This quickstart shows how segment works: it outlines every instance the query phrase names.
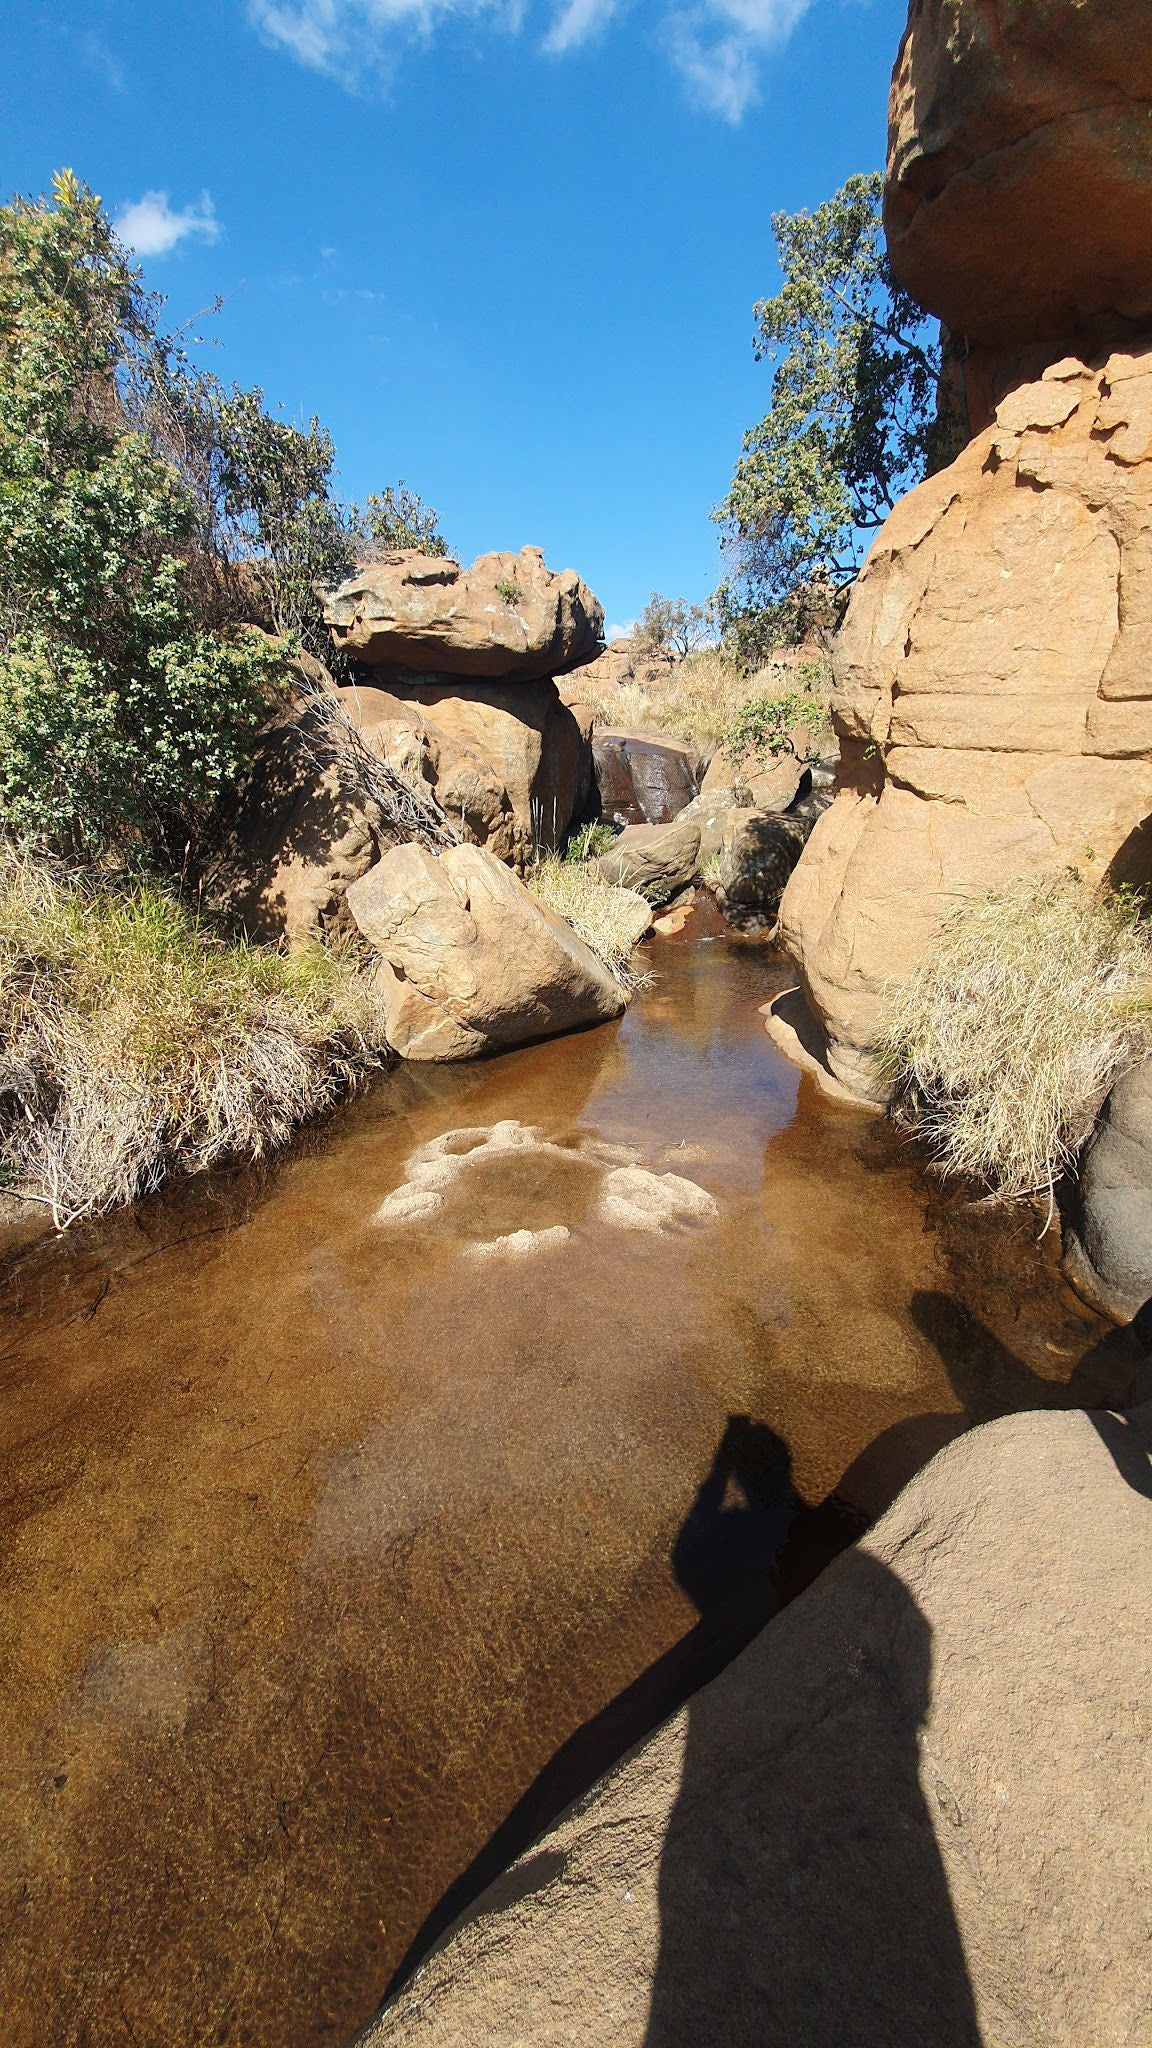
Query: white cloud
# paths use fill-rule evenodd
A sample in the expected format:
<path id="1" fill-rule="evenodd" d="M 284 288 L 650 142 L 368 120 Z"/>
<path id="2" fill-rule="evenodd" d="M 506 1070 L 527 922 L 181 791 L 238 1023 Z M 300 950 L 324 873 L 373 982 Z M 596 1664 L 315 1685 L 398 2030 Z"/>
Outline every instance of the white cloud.
<path id="1" fill-rule="evenodd" d="M 439 30 L 458 32 L 467 24 L 485 24 L 515 34 L 529 24 L 541 32 L 541 47 L 558 56 L 583 46 L 628 9 L 631 0 L 246 0 L 249 19 L 269 46 L 285 49 L 304 66 L 336 78 L 353 93 L 391 81 L 404 46 L 429 40 Z M 705 109 L 735 124 L 759 97 L 764 58 L 788 36 L 815 0 L 648 0 L 656 35 L 693 99 Z"/>
<path id="2" fill-rule="evenodd" d="M 221 232 L 210 196 L 205 190 L 198 204 L 179 210 L 171 206 L 168 191 L 149 190 L 140 199 L 124 206 L 113 222 L 117 234 L 126 247 L 141 257 L 165 255 L 188 236 L 194 235 L 213 243 Z"/>
<path id="3" fill-rule="evenodd" d="M 628 622 L 608 625 L 605 633 L 606 643 L 611 643 L 623 639 L 630 638 L 635 632 L 638 622 L 634 619 Z"/>
<path id="4" fill-rule="evenodd" d="M 618 0 L 561 0 L 552 25 L 545 38 L 544 47 L 550 52 L 561 54 L 580 45 L 605 27 L 618 10 Z"/>

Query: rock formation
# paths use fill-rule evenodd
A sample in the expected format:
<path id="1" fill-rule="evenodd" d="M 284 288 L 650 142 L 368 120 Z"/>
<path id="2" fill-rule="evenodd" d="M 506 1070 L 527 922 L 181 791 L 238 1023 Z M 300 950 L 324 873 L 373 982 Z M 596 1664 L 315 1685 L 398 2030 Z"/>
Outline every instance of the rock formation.
<path id="1" fill-rule="evenodd" d="M 844 745 L 839 794 L 811 838 L 783 899 L 781 934 L 797 962 L 833 1076 L 860 1098 L 882 1095 L 873 1060 L 885 983 L 908 972 L 958 901 L 997 883 L 1068 864 L 1116 882 L 1152 875 L 1152 415 L 1152 48 L 1145 0 L 1095 8 L 1076 0 L 1024 0 L 1005 11 L 962 0 L 914 0 L 892 88 L 886 222 L 895 274 L 964 340 L 970 415 L 990 420 L 955 462 L 901 502 L 879 535 L 855 589 L 835 654 L 834 720 Z"/>
<path id="2" fill-rule="evenodd" d="M 914 0 L 893 78 L 884 222 L 894 271 L 910 293 L 971 344 L 1026 344 L 1047 338 L 1113 341 L 1152 324 L 1152 269 L 1148 255 L 1152 200 L 1152 41 L 1146 0 L 1021 0 L 1007 9 L 964 0 Z"/>
<path id="3" fill-rule="evenodd" d="M 359 929 L 381 956 L 379 975 L 385 1002 L 388 1043 L 406 1060 L 459 1060 L 619 1016 L 626 1005 L 619 986 L 566 922 L 540 904 L 502 863 L 480 847 L 462 844 L 437 857 L 416 844 L 396 847 L 347 891 L 347 903 Z"/>
<path id="4" fill-rule="evenodd" d="M 465 2041 L 489 2048 L 734 2048 L 867 2048 L 931 2042 L 934 2048 L 1144 2047 L 1152 2022 L 1146 1936 L 1152 1909 L 1147 1721 L 1152 1674 L 1147 1618 L 1152 1602 L 1152 1409 L 1128 1414 L 1021 1414 L 965 1435 L 937 1456 L 861 1543 L 843 1555 L 717 1678 L 626 1759 L 481 1897 L 393 2004 L 360 2036 L 365 2048 L 446 2048 Z"/>
<path id="5" fill-rule="evenodd" d="M 886 980 L 909 971 L 951 908 L 969 894 L 1030 873 L 1072 865 L 1115 882 L 1140 880 L 1150 872 L 1152 786 L 1152 351 L 1112 356 L 1099 371 L 1065 358 L 1000 403 L 994 424 L 947 469 L 920 485 L 897 508 L 879 535 L 856 587 L 835 652 L 834 718 L 842 741 L 841 789 L 805 849 L 782 904 L 782 933 L 828 1041 L 828 1063 L 838 1080 L 864 1096 L 877 1090 L 872 1064 Z"/>
<path id="6" fill-rule="evenodd" d="M 597 727 L 591 742 L 602 817 L 624 826 L 668 824 L 694 799 L 697 789 L 695 751 L 684 743 L 647 734 L 628 732 L 612 725 Z"/>
<path id="7" fill-rule="evenodd" d="M 526 547 L 519 552 L 482 554 L 466 571 L 454 560 L 399 550 L 365 567 L 327 597 L 325 615 L 337 647 L 359 662 L 401 680 L 414 674 L 531 681 L 562 674 L 594 659 L 602 648 L 603 609 L 573 570 L 551 572 L 538 548 Z"/>

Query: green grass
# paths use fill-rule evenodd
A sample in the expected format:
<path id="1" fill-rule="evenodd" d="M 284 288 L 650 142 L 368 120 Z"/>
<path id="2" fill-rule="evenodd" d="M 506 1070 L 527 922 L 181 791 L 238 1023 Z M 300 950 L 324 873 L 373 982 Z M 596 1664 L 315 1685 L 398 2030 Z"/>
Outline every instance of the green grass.
<path id="1" fill-rule="evenodd" d="M 957 909 L 917 971 L 887 998 L 882 1055 L 885 1070 L 895 1085 L 896 1116 L 925 1136 L 944 1171 L 976 1178 L 1005 1198 L 1051 1191 L 1087 1139 L 1106 1093 L 1119 1074 L 1152 1051 L 1152 933 L 1138 903 L 1098 890 L 1072 874 L 992 892 Z"/>
<path id="2" fill-rule="evenodd" d="M 385 1054 L 383 1006 L 371 987 L 369 967 L 358 954 L 320 948 L 290 957 L 270 948 L 225 943 L 185 906 L 147 881 L 123 887 L 3 850 L 0 854 L 0 1166 L 15 1192 L 48 1205 L 58 1228 L 150 1193 L 168 1174 L 200 1172 L 226 1160 L 254 1159 L 283 1144 L 302 1121 L 328 1107 Z"/>

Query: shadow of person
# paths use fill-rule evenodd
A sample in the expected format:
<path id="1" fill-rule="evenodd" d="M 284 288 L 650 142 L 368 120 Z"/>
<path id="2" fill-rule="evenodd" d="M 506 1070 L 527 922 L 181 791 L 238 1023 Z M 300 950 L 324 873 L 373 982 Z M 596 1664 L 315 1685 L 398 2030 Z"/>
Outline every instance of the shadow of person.
<path id="1" fill-rule="evenodd" d="M 698 1619 L 685 1635 L 567 1740 L 529 1787 L 470 1864 L 436 1904 L 394 1972 L 384 1995 L 387 2003 L 459 1916 L 578 1798 L 745 1647 L 782 1605 L 774 1579 L 774 1563 L 803 1504 L 792 1484 L 789 1447 L 768 1426 L 743 1415 L 731 1415 L 672 1547 L 673 1573 L 697 1609 Z"/>
<path id="2" fill-rule="evenodd" d="M 793 1604 L 689 1705 L 680 1780 L 662 1848 L 658 1886 L 660 1935 L 644 2048 L 922 2048 L 977 2048 L 982 2038 L 936 1833 L 920 1783 L 921 1733 L 931 1702 L 931 1628 L 896 1574 L 866 1552 L 851 1550 L 835 1564 L 812 1595 Z"/>

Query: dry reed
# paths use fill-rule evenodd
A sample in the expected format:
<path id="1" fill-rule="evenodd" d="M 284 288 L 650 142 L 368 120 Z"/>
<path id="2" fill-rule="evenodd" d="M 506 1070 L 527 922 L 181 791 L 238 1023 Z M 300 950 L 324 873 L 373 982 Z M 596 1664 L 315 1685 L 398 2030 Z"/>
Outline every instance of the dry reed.
<path id="1" fill-rule="evenodd" d="M 51 864 L 0 851 L 0 1156 L 10 1188 L 49 1207 L 58 1228 L 149 1194 L 171 1173 L 197 1173 L 226 1160 L 255 1159 L 283 1144 L 302 1121 L 329 1107 L 385 1050 L 383 1009 L 359 956 L 321 948 L 289 957 L 269 948 L 222 943 L 194 914 L 151 883 L 119 887 L 97 877 L 65 875 Z"/>
<path id="2" fill-rule="evenodd" d="M 979 1179 L 1004 1198 L 1051 1191 L 1087 1139 L 1107 1090 L 1122 1071 L 1152 1050 L 1152 933 L 1136 905 L 1069 876 L 1019 884 L 966 903 L 951 915 L 933 949 L 903 987 L 888 994 L 882 1056 L 895 1086 L 896 1115 L 926 1138 L 945 1172 Z"/>

